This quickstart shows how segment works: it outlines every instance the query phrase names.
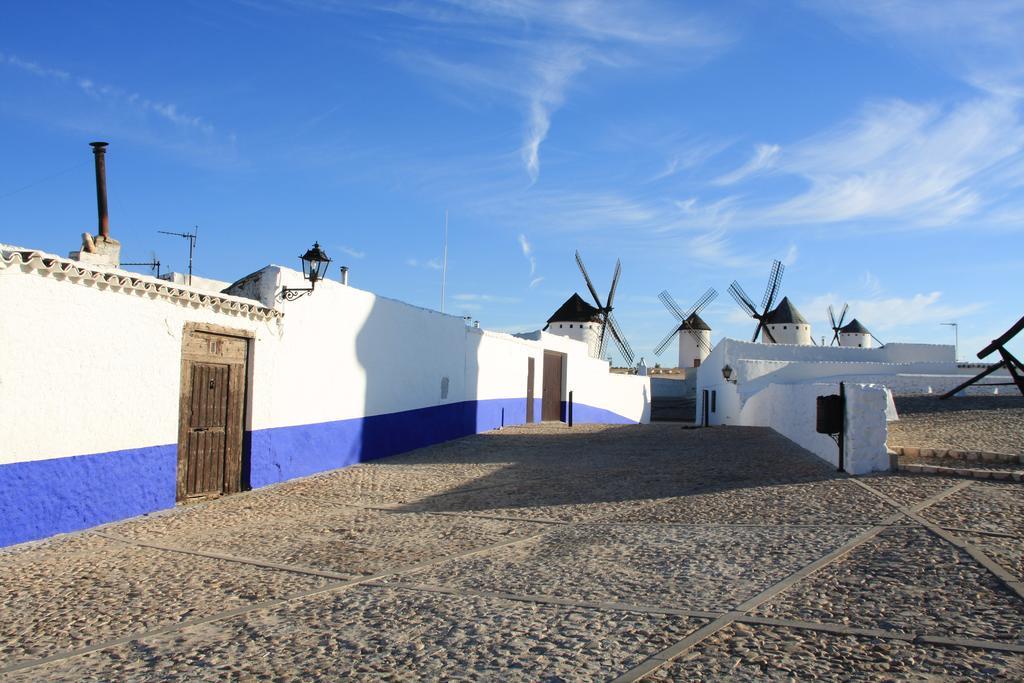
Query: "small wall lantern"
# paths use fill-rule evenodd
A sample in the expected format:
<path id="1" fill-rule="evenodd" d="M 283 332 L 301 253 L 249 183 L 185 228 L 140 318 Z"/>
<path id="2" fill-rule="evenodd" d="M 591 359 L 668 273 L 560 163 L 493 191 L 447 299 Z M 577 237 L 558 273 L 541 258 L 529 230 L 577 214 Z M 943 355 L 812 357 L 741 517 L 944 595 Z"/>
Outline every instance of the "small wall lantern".
<path id="1" fill-rule="evenodd" d="M 730 365 L 726 364 L 722 369 L 722 374 L 726 382 L 730 382 L 732 376 L 733 376 L 734 372 Z"/>
<path id="2" fill-rule="evenodd" d="M 316 241 L 312 248 L 300 257 L 302 263 L 303 275 L 312 285 L 308 288 L 293 288 L 283 287 L 281 294 L 283 299 L 291 301 L 311 292 L 315 289 L 316 282 L 324 278 L 331 260 Z"/>

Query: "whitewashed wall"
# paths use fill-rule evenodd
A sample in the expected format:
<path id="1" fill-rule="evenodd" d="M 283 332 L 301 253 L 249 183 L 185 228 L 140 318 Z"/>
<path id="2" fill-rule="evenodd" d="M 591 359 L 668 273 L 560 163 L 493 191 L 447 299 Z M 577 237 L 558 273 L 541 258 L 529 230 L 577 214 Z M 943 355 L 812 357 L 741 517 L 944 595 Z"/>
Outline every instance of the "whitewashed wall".
<path id="1" fill-rule="evenodd" d="M 742 406 L 737 424 L 748 426 L 768 426 L 834 466 L 838 466 L 838 446 L 831 437 L 816 432 L 817 396 L 839 394 L 839 384 L 809 383 L 783 385 L 774 383 L 760 391 Z M 878 471 L 887 471 L 890 466 L 886 444 L 887 432 L 886 412 L 887 396 L 885 389 L 877 386 L 847 383 L 845 387 L 846 403 L 846 432 L 844 446 L 844 471 L 857 475 Z"/>
<path id="2" fill-rule="evenodd" d="M 243 296 L 222 295 L 117 270 L 79 264 L 36 252 L 0 248 L 0 426 L 0 546 L 174 505 L 182 340 L 185 323 L 213 324 L 252 335 L 245 429 L 253 487 L 399 452 L 526 419 L 527 358 L 535 358 L 535 419 L 539 421 L 545 348 L 566 354 L 566 391 L 574 391 L 576 422 L 641 422 L 649 419 L 649 380 L 610 374 L 607 362 L 589 358 L 586 344 L 542 333 L 534 341 L 467 328 L 461 318 L 413 306 L 329 281 L 319 282 L 314 293 L 286 303 L 276 299 L 282 286 L 306 287 L 301 273 L 273 265 L 256 272 L 230 291 Z"/>

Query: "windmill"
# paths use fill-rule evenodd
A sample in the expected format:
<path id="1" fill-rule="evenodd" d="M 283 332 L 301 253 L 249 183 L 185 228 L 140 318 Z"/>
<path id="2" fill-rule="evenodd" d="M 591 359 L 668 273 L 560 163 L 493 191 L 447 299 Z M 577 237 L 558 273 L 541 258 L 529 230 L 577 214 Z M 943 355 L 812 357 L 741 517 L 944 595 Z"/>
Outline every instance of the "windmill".
<path id="1" fill-rule="evenodd" d="M 718 294 L 715 289 L 709 288 L 685 313 L 676 303 L 667 290 L 663 290 L 658 297 L 671 314 L 676 318 L 678 323 L 654 349 L 655 355 L 660 356 L 661 354 L 676 335 L 685 332 L 691 336 L 697 345 L 706 354 L 711 352 L 711 346 L 702 329 L 697 324 L 699 312 L 705 308 Z"/>
<path id="2" fill-rule="evenodd" d="M 580 254 L 577 250 L 575 254 L 576 261 L 588 288 L 595 302 L 601 325 L 601 330 L 598 345 L 598 357 L 604 359 L 609 333 L 622 355 L 627 366 L 634 365 L 634 353 L 612 314 L 614 296 L 621 270 L 621 262 L 617 260 L 606 304 L 602 304 L 584 265 Z"/>
<path id="3" fill-rule="evenodd" d="M 848 304 L 844 304 L 843 308 L 837 321 L 833 307 L 830 303 L 828 309 L 828 311 L 830 322 L 834 335 L 832 340 L 828 346 L 841 344 L 839 335 L 844 322 L 845 316 L 848 310 Z"/>
<path id="4" fill-rule="evenodd" d="M 777 343 L 771 332 L 766 326 L 766 317 L 772 308 L 780 287 L 784 266 L 780 261 L 774 260 L 770 276 L 762 299 L 760 313 L 754 303 L 737 281 L 733 281 L 728 290 L 731 296 L 744 311 L 758 322 L 752 341 L 756 342 L 759 334 L 763 331 L 771 343 Z"/>

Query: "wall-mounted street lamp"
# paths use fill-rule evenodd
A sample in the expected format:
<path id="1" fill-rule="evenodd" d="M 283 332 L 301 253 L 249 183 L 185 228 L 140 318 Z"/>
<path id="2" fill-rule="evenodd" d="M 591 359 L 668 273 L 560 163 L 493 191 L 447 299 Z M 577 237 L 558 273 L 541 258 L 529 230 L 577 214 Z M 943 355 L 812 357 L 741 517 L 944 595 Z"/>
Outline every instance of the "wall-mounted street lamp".
<path id="1" fill-rule="evenodd" d="M 726 382 L 730 382 L 732 376 L 733 376 L 734 372 L 730 365 L 726 364 L 722 369 L 722 374 Z"/>
<path id="2" fill-rule="evenodd" d="M 292 301 L 314 290 L 316 282 L 324 278 L 331 260 L 321 248 L 318 243 L 314 243 L 313 247 L 301 256 L 304 278 L 310 282 L 311 286 L 307 288 L 294 288 L 282 287 L 281 296 L 284 300 Z"/>

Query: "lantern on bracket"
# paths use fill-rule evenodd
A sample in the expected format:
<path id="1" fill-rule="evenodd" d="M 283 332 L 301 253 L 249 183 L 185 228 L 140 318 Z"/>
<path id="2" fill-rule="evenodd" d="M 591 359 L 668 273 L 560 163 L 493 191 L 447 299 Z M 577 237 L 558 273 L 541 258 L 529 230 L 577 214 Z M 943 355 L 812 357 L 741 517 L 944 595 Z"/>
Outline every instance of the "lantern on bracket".
<path id="1" fill-rule="evenodd" d="M 318 242 L 315 242 L 312 248 L 300 257 L 302 264 L 304 278 L 310 282 L 310 288 L 296 288 L 282 287 L 281 297 L 286 300 L 291 301 L 311 292 L 315 289 L 316 282 L 324 278 L 331 260 L 321 248 Z"/>

